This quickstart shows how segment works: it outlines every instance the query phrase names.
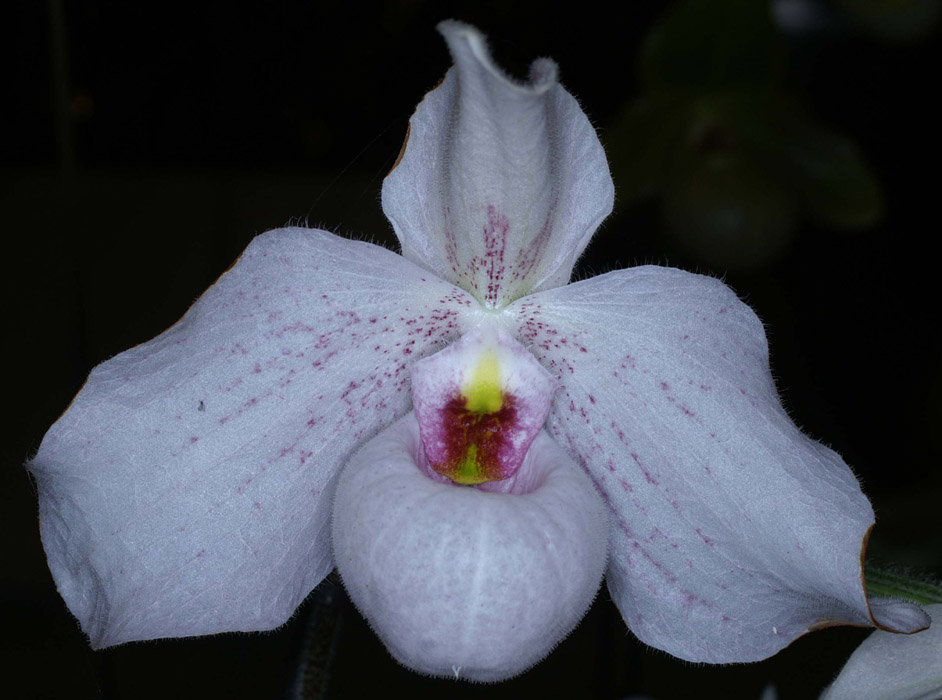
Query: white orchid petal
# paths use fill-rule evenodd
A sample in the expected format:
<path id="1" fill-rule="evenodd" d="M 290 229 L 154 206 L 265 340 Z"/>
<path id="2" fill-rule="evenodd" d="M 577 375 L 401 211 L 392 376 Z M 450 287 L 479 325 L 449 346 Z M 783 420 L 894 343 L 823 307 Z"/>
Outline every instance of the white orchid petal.
<path id="1" fill-rule="evenodd" d="M 336 492 L 333 526 L 334 549 L 337 565 L 349 595 L 397 660 L 414 670 L 431 675 L 493 682 L 514 676 L 539 661 L 577 625 L 596 594 L 605 567 L 608 522 L 605 508 L 590 480 L 544 432 L 537 436 L 520 471 L 535 473 L 529 493 L 494 493 L 430 479 L 421 468 L 422 447 L 417 420 L 411 413 L 365 445 L 343 470 Z"/>
<path id="2" fill-rule="evenodd" d="M 613 204 L 613 186 L 604 154 L 594 130 L 574 98 L 556 82 L 556 65 L 546 58 L 533 62 L 529 84 L 520 85 L 507 78 L 492 62 L 483 36 L 474 28 L 457 22 L 444 22 L 438 27 L 448 42 L 455 64 L 441 85 L 426 96 L 413 115 L 402 158 L 383 183 L 382 207 L 395 229 L 405 257 L 469 291 L 484 305 L 497 308 L 531 291 L 563 285 L 569 280 L 573 263 Z"/>
<path id="3" fill-rule="evenodd" d="M 641 267 L 609 274 L 519 300 L 508 309 L 516 316 L 517 336 L 562 383 L 549 422 L 553 435 L 586 467 L 614 513 L 607 583 L 628 625 L 642 641 L 687 660 L 712 662 L 752 661 L 770 656 L 810 629 L 831 624 L 872 624 L 862 583 L 860 552 L 874 516 L 851 471 L 835 453 L 801 434 L 781 407 L 769 370 L 767 346 L 761 323 L 730 289 L 715 279 L 659 267 Z M 881 622 L 914 623 L 923 619 L 903 602 L 881 611 Z"/>
<path id="4" fill-rule="evenodd" d="M 468 295 L 387 250 L 320 231 L 294 228 L 272 231 L 255 239 L 235 266 L 201 297 L 180 322 L 157 338 L 97 366 L 67 412 L 51 427 L 30 467 L 38 484 L 43 542 L 58 589 L 96 648 L 141 639 L 272 628 L 281 625 L 333 565 L 328 532 L 334 476 L 354 448 L 409 409 L 409 364 L 455 338 L 458 312 L 473 302 Z"/>
<path id="5" fill-rule="evenodd" d="M 942 605 L 927 605 L 925 610 L 933 620 L 933 624 L 926 630 L 910 635 L 900 635 L 880 630 L 873 632 L 854 652 L 832 685 L 822 695 L 821 700 L 936 700 L 942 696 Z"/>

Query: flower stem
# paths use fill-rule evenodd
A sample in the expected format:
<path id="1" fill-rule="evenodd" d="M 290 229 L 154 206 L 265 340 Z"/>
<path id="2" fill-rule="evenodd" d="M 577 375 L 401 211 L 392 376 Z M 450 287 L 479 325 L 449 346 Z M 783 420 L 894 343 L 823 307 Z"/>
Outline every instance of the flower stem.
<path id="1" fill-rule="evenodd" d="M 875 596 L 899 598 L 922 604 L 935 604 L 942 603 L 942 584 L 925 577 L 919 577 L 883 567 L 878 567 L 868 563 L 865 570 L 868 596 Z"/>

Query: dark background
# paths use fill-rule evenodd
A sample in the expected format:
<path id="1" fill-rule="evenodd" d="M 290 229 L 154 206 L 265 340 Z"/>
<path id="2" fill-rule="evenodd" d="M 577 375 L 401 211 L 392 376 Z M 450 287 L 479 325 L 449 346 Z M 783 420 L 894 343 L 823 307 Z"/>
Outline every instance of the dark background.
<path id="1" fill-rule="evenodd" d="M 536 669 L 513 681 L 489 688 L 427 680 L 396 666 L 338 588 L 333 605 L 306 604 L 287 626 L 276 633 L 135 644 L 93 654 L 55 590 L 39 543 L 34 488 L 21 465 L 80 386 L 91 367 L 173 323 L 258 232 L 299 220 L 393 247 L 396 242 L 378 204 L 382 177 L 394 162 L 413 106 L 443 75 L 451 60 L 433 26 L 447 16 L 469 21 L 487 33 L 499 63 L 521 78 L 532 58 L 548 54 L 560 63 L 562 82 L 577 96 L 610 150 L 611 125 L 640 92 L 635 70 L 641 39 L 669 3 L 641 2 L 613 17 L 584 2 L 554 11 L 541 3 L 463 2 L 241 4 L 202 2 L 180 5 L 79 0 L 59 2 L 13 2 L 2 11 L 3 102 L 0 117 L 0 176 L 6 424 L 2 441 L 0 619 L 1 692 L 23 698 L 287 697 L 297 672 L 301 641 L 312 620 L 343 620 L 331 672 L 330 697 L 376 696 L 404 690 L 418 694 L 619 698 L 638 692 L 662 699 L 693 697 L 756 698 L 764 684 L 775 683 L 782 699 L 815 697 L 867 631 L 836 628 L 808 635 L 768 662 L 723 668 L 689 665 L 641 645 L 627 631 L 605 590 L 580 628 Z M 930 97 L 938 93 L 939 28 L 918 42 L 887 42 L 839 20 L 821 30 L 788 39 L 788 83 L 820 118 L 854 139 L 883 183 L 887 213 L 878 225 L 851 235 L 800 222 L 791 244 L 774 262 L 727 274 L 681 252 L 662 234 L 656 204 L 621 205 L 601 229 L 579 268 L 588 274 L 642 262 L 657 262 L 721 275 L 765 320 L 782 399 L 799 425 L 840 452 L 859 476 L 878 513 L 871 550 L 886 560 L 942 575 L 939 526 L 942 399 L 938 301 L 939 106 Z"/>

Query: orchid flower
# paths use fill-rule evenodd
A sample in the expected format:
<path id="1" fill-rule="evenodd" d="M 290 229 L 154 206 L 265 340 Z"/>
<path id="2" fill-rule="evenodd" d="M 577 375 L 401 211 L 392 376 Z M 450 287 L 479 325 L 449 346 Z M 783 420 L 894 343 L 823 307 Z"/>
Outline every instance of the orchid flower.
<path id="1" fill-rule="evenodd" d="M 528 84 L 515 83 L 494 66 L 481 33 L 455 21 L 440 25 L 456 65 L 416 109 L 401 157 L 382 185 L 382 206 L 401 244 L 402 254 L 314 229 L 284 228 L 257 237 L 234 265 L 167 332 L 96 367 L 66 413 L 52 426 L 29 466 L 39 490 L 42 541 L 59 591 L 96 649 L 138 640 L 277 628 L 336 565 L 353 601 L 397 660 L 422 673 L 492 681 L 517 675 L 545 656 L 580 621 L 604 580 L 629 629 L 644 642 L 686 660 L 720 663 L 768 658 L 807 631 L 834 624 L 874 625 L 907 634 L 926 627 L 929 619 L 914 605 L 866 596 L 860 561 L 874 515 L 852 472 L 834 452 L 801 434 L 783 410 L 770 374 L 765 331 L 753 312 L 718 280 L 665 267 L 639 266 L 568 284 L 575 262 L 613 205 L 613 184 L 597 134 L 546 58 L 533 63 Z"/>

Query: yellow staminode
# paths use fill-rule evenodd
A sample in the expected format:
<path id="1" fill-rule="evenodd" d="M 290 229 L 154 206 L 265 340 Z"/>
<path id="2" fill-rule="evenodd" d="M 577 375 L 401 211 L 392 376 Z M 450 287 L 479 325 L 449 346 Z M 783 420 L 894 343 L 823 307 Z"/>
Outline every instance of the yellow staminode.
<path id="1" fill-rule="evenodd" d="M 499 380 L 500 369 L 496 351 L 485 351 L 474 369 L 471 379 L 462 389 L 461 393 L 466 403 L 465 407 L 469 412 L 479 414 L 494 414 L 502 408 L 503 398 Z"/>

